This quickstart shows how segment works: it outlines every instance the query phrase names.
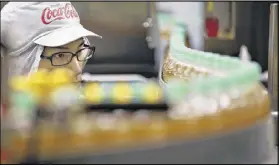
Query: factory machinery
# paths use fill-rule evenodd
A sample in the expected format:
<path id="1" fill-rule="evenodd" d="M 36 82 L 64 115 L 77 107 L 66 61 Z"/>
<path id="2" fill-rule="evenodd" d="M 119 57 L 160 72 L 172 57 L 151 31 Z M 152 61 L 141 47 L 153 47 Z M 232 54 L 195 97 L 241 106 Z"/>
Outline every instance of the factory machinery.
<path id="1" fill-rule="evenodd" d="M 270 105 L 268 93 L 259 81 L 261 72 L 259 65 L 253 62 L 243 62 L 236 58 L 223 55 L 198 51 L 185 47 L 185 29 L 176 23 L 172 29 L 167 59 L 163 66 L 163 78 L 160 84 L 155 81 L 139 82 L 85 82 L 82 86 L 72 83 L 71 72 L 62 68 L 52 71 L 40 70 L 29 77 L 16 77 L 11 80 L 10 85 L 12 92 L 8 108 L 1 116 L 1 162 L 18 163 L 42 162 L 48 163 L 169 163 L 261 163 L 269 158 L 274 149 L 274 142 L 271 135 L 273 131 L 270 121 Z"/>

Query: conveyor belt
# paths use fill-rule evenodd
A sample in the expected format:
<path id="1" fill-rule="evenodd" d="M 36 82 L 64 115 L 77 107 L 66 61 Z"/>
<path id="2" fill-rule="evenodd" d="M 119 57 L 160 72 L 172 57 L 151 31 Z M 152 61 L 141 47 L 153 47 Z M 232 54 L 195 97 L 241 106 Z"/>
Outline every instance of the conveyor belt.
<path id="1" fill-rule="evenodd" d="M 78 155 L 65 158 L 54 159 L 51 161 L 46 161 L 53 163 L 69 163 L 100 164 L 116 164 L 141 163 L 145 164 L 149 163 L 154 164 L 158 164 L 174 163 L 178 164 L 183 163 L 208 164 L 221 163 L 261 163 L 269 160 L 274 151 L 274 136 L 270 136 L 273 132 L 273 126 L 271 120 L 265 119 L 264 121 L 260 121 L 249 128 L 244 128 L 241 130 L 209 138 L 185 142 L 179 141 L 166 144 L 155 144 L 151 147 L 145 147 L 134 149 L 119 150 L 105 153 L 99 153 L 82 155 L 78 156 Z"/>

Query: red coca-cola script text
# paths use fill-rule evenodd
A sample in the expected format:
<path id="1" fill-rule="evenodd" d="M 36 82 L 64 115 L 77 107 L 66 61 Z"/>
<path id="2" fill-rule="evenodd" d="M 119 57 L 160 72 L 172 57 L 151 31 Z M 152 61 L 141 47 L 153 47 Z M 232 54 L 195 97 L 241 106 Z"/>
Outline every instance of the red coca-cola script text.
<path id="1" fill-rule="evenodd" d="M 45 8 L 42 13 L 41 19 L 44 24 L 49 24 L 54 21 L 57 20 L 69 19 L 74 18 L 79 18 L 79 16 L 78 14 L 72 5 L 73 4 L 68 3 L 64 6 L 66 7 L 54 8 L 51 9 L 50 7 Z"/>

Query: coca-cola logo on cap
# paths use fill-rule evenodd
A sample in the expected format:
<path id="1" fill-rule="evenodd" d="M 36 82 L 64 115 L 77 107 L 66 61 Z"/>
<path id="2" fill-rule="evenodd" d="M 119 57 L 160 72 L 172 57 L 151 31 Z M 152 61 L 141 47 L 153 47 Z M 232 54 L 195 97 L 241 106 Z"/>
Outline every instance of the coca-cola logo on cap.
<path id="1" fill-rule="evenodd" d="M 42 13 L 41 19 L 44 24 L 49 24 L 54 21 L 57 20 L 69 19 L 74 18 L 79 18 L 79 16 L 74 7 L 69 3 L 65 3 L 67 4 L 63 7 L 50 8 L 50 7 L 45 8 Z"/>

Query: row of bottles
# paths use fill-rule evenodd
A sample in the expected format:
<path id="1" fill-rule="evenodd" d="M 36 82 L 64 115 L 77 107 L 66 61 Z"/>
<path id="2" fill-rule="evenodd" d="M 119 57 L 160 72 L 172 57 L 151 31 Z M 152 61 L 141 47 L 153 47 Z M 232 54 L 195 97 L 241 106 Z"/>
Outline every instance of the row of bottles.
<path id="1" fill-rule="evenodd" d="M 171 54 L 167 54 L 165 59 L 164 61 L 162 73 L 162 78 L 164 82 L 167 82 L 172 79 L 177 78 L 187 81 L 189 81 L 194 78 L 199 77 L 206 77 L 210 75 L 213 75 L 212 71 L 195 67 L 194 65 L 187 64 L 180 62 L 177 60 L 172 58 Z"/>
<path id="2" fill-rule="evenodd" d="M 67 154 L 81 151 L 111 149 L 115 147 L 146 145 L 152 142 L 165 142 L 171 139 L 179 139 L 203 137 L 212 134 L 231 130 L 235 128 L 241 128 L 269 114 L 269 104 L 268 95 L 261 85 L 257 84 L 257 68 L 249 68 L 240 73 L 233 75 L 226 79 L 222 78 L 204 79 L 194 81 L 189 83 L 187 88 L 183 87 L 184 84 L 179 88 L 179 83 L 175 83 L 176 89 L 169 84 L 167 87 L 173 93 L 179 93 L 175 90 L 187 90 L 185 97 L 181 102 L 174 100 L 170 102 L 171 107 L 168 111 L 164 110 L 155 111 L 147 110 L 139 110 L 134 112 L 130 112 L 123 110 L 116 110 L 112 112 L 97 111 L 89 113 L 81 111 L 84 102 L 79 102 L 77 90 L 66 85 L 60 86 L 63 91 L 58 93 L 63 95 L 47 99 L 52 100 L 52 106 L 45 107 L 45 110 L 52 111 L 53 117 L 42 119 L 36 128 L 39 133 L 34 135 L 40 139 L 39 142 L 40 153 L 44 155 L 53 155 L 60 153 Z M 6 138 L 9 133 L 8 148 L 19 157 L 24 156 L 28 139 L 35 134 L 27 134 L 30 130 L 36 108 L 36 104 L 39 102 L 43 105 L 44 101 L 39 101 L 38 93 L 28 93 L 26 89 L 29 88 L 23 84 L 15 86 L 12 101 L 14 109 L 10 109 L 10 115 L 14 117 L 12 121 L 19 122 L 17 131 L 6 132 Z M 50 97 L 55 90 L 49 90 Z"/>
<path id="3" fill-rule="evenodd" d="M 67 124 L 44 121 L 39 125 L 40 134 L 37 135 L 41 142 L 39 146 L 42 155 L 68 154 L 85 151 L 94 151 L 109 150 L 119 147 L 144 146 L 156 142 L 165 142 L 171 139 L 196 139 L 199 137 L 205 137 L 211 134 L 226 132 L 236 129 L 242 128 L 269 114 L 268 108 L 269 104 L 267 94 L 261 85 L 255 83 L 250 85 L 248 90 L 244 90 L 238 87 L 227 90 L 210 90 L 210 92 L 205 92 L 208 86 L 204 85 L 194 89 L 198 94 L 192 93 L 183 103 L 173 105 L 171 109 L 167 112 L 161 111 L 156 112 L 148 110 L 139 110 L 135 112 L 130 112 L 122 110 L 116 110 L 111 113 L 99 111 L 87 114 L 81 113 L 69 114 Z M 19 136 L 13 140 L 11 148 L 16 146 L 16 153 L 24 153 L 24 149 L 29 136 Z M 218 85 L 223 85 L 219 82 Z"/>
<path id="4" fill-rule="evenodd" d="M 146 145 L 156 142 L 166 142 L 173 139 L 181 139 L 185 140 L 203 138 L 213 134 L 222 133 L 248 126 L 269 115 L 269 100 L 268 95 L 264 88 L 258 83 L 260 75 L 259 67 L 254 63 L 243 63 L 233 58 L 202 52 L 182 48 L 180 33 L 184 31 L 176 28 L 176 32 L 171 38 L 170 53 L 174 54 L 176 59 L 186 61 L 203 75 L 203 67 L 211 71 L 204 74 L 210 73 L 210 76 L 198 76 L 194 75 L 186 84 L 183 80 L 181 83 L 169 81 L 166 85 L 165 91 L 152 81 L 144 84 L 129 84 L 125 83 L 109 84 L 88 83 L 79 89 L 76 84 L 72 84 L 71 73 L 63 68 L 51 72 L 39 71 L 27 79 L 22 77 L 14 80 L 11 84 L 13 91 L 10 108 L 8 114 L 13 117 L 10 123 L 21 123 L 10 128 L 17 130 L 5 132 L 8 146 L 17 157 L 22 157 L 28 149 L 27 142 L 33 135 L 41 141 L 38 145 L 41 155 L 54 155 L 67 154 L 84 151 L 111 149 L 115 147 Z M 102 109 L 85 114 L 86 103 L 95 105 L 102 104 L 140 104 L 155 105 L 163 102 L 167 99 L 170 109 L 159 110 L 139 109 L 133 112 L 122 110 L 115 110 L 111 112 L 106 112 Z M 39 110 L 45 112 L 45 118 L 41 118 L 38 123 L 33 121 Z M 30 129 L 36 129 L 35 134 L 30 134 Z"/>
<path id="5" fill-rule="evenodd" d="M 136 83 L 123 82 L 107 83 L 87 83 L 85 84 L 83 89 L 85 102 L 89 104 L 106 104 L 104 103 L 111 104 L 156 104 L 164 102 L 166 98 L 164 92 L 160 86 L 156 83 L 152 81 L 148 81 L 150 82 L 142 83 L 144 82 Z"/>

